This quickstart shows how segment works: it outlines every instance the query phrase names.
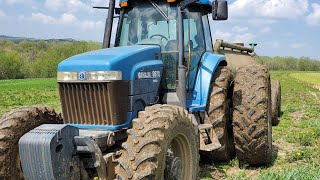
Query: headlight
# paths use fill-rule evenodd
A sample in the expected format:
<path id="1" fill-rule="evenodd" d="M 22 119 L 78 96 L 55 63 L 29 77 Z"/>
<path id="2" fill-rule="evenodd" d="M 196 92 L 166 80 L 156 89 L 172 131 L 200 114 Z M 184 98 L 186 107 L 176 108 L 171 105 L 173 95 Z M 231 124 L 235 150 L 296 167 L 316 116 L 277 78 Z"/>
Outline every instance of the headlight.
<path id="1" fill-rule="evenodd" d="M 116 80 L 122 80 L 122 72 L 120 71 L 99 71 L 97 72 L 88 72 L 88 80 L 91 81 L 99 81 Z"/>
<path id="2" fill-rule="evenodd" d="M 88 82 L 107 81 L 114 80 L 122 80 L 122 72 L 120 71 L 94 71 L 90 72 L 58 72 L 57 79 L 60 82 L 83 82 L 81 81 Z"/>
<path id="3" fill-rule="evenodd" d="M 77 81 L 78 79 L 78 73 L 76 72 L 58 72 L 57 79 L 59 81 Z"/>

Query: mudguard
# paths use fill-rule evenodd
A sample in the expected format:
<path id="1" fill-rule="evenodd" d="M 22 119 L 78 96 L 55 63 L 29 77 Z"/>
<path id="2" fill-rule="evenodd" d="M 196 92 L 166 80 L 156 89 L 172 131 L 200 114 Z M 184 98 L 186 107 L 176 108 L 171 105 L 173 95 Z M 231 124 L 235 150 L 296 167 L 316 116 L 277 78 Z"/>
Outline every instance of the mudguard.
<path id="1" fill-rule="evenodd" d="M 196 79 L 194 90 L 190 93 L 187 102 L 188 111 L 193 112 L 204 110 L 205 110 L 209 94 L 210 89 L 210 83 L 215 72 L 221 61 L 226 61 L 226 60 L 225 56 L 211 53 L 210 52 L 206 52 L 202 57 L 201 63 L 199 67 Z"/>

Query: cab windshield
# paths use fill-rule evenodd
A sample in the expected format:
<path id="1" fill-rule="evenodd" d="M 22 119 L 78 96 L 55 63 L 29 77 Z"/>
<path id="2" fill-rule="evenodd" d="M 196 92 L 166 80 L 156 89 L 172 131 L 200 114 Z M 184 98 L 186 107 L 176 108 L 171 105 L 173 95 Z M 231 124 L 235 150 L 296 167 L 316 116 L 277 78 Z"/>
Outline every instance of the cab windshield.
<path id="1" fill-rule="evenodd" d="M 156 44 L 161 46 L 162 51 L 171 50 L 177 50 L 177 24 L 176 20 L 177 12 L 176 6 L 171 5 L 164 1 L 158 2 L 160 1 L 147 0 L 149 1 L 133 1 L 132 8 L 125 11 L 124 16 L 122 23 L 122 30 L 121 30 L 119 46 L 126 46 L 140 44 Z"/>
<path id="2" fill-rule="evenodd" d="M 146 0 L 148 1 L 130 1 L 134 4 L 130 4 L 132 8 L 124 11 L 123 18 L 122 22 L 120 22 L 121 28 L 119 46 L 142 45 L 160 45 L 161 49 L 162 59 L 164 67 L 162 78 L 162 88 L 170 90 L 175 90 L 176 86 L 178 59 L 177 25 L 177 9 L 176 5 L 173 5 L 164 1 L 158 2 L 160 1 Z"/>

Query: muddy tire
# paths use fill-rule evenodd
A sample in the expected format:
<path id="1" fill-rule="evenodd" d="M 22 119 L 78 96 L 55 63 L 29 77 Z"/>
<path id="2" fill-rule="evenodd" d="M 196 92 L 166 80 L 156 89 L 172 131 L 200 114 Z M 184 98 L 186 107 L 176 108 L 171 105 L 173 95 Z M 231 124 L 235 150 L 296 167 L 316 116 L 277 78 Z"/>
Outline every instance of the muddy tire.
<path id="1" fill-rule="evenodd" d="M 190 116 L 187 111 L 179 107 L 167 105 L 153 105 L 155 106 L 148 107 L 143 111 L 139 112 L 139 117 L 133 120 L 133 127 L 127 131 L 128 135 L 127 141 L 122 144 L 123 149 L 120 157 L 118 160 L 119 165 L 116 167 L 117 179 L 127 180 L 128 179 L 138 180 L 143 179 L 155 179 L 159 180 L 164 179 L 171 179 L 168 175 L 168 169 L 171 169 L 173 174 L 180 172 L 182 176 L 178 179 L 191 180 L 197 179 L 199 160 L 199 145 L 198 128 L 193 124 Z M 172 157 L 179 157 L 181 161 L 180 165 L 172 166 L 168 162 L 168 152 L 171 152 Z M 182 167 L 178 172 L 178 167 Z"/>
<path id="2" fill-rule="evenodd" d="M 212 124 L 214 128 L 216 134 L 221 145 L 221 148 L 218 149 L 211 152 L 206 152 L 204 151 L 200 154 L 204 155 L 210 159 L 216 161 L 229 161 L 235 154 L 234 150 L 233 135 L 231 124 L 230 113 L 230 104 L 231 100 L 229 96 L 229 89 L 233 78 L 231 69 L 228 67 L 218 67 L 214 75 L 211 85 L 211 95 L 207 105 L 207 110 L 208 117 L 205 118 L 204 121 L 205 124 Z"/>
<path id="3" fill-rule="evenodd" d="M 21 169 L 19 157 L 18 141 L 24 134 L 37 127 L 43 124 L 55 124 L 63 122 L 61 115 L 56 113 L 53 109 L 44 107 L 33 106 L 31 107 L 24 107 L 13 111 L 9 113 L 2 117 L 0 121 L 0 179 L 24 179 Z"/>
<path id="4" fill-rule="evenodd" d="M 272 111 L 272 125 L 275 126 L 279 124 L 279 118 L 281 114 L 281 87 L 280 82 L 275 80 L 271 80 L 271 93 Z"/>
<path id="5" fill-rule="evenodd" d="M 237 156 L 241 164 L 248 164 L 252 166 L 268 165 L 272 159 L 272 140 L 271 107 L 271 99 L 270 76 L 266 66 L 260 65 L 253 65 L 240 68 L 235 79 L 233 99 L 233 104 L 234 108 L 233 115 L 233 127 L 235 147 Z"/>

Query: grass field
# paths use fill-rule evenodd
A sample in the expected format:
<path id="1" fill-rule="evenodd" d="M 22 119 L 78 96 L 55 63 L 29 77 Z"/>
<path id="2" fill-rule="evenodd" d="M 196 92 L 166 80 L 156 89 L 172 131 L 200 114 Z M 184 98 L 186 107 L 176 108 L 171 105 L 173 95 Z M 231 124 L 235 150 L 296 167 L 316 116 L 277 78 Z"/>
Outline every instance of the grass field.
<path id="1" fill-rule="evenodd" d="M 47 105 L 56 109 L 60 110 L 59 94 L 57 90 L 58 87 L 56 79 L 28 79 L 26 80 L 4 80 L 0 81 L 0 116 L 5 113 L 19 107 L 24 106 L 39 104 Z"/>
<path id="2" fill-rule="evenodd" d="M 272 78 L 280 80 L 282 87 L 282 110 L 283 114 L 279 125 L 273 128 L 273 143 L 275 151 L 275 160 L 272 166 L 259 168 L 246 167 L 246 166 L 239 168 L 237 160 L 233 160 L 227 163 L 211 164 L 201 164 L 201 179 L 291 179 L 320 179 L 320 87 L 320 73 L 284 72 L 272 72 Z M 0 81 L 0 116 L 9 111 L 15 108 L 28 105 L 39 104 L 48 105 L 60 111 L 59 95 L 57 89 L 57 84 L 55 79 L 32 79 L 28 80 L 18 80 Z"/>
<path id="3" fill-rule="evenodd" d="M 320 78 L 319 73 L 291 73 L 290 76 L 291 77 L 309 84 L 312 84 L 315 88 L 320 90 Z"/>

